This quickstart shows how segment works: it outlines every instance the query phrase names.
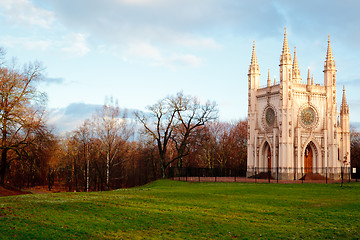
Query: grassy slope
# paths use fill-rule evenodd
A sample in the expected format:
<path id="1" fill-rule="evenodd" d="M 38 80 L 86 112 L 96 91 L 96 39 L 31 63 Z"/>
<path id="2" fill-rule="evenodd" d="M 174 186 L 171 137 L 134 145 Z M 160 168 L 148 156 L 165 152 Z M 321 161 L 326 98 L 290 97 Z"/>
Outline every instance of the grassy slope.
<path id="1" fill-rule="evenodd" d="M 352 183 L 342 188 L 337 184 L 298 184 L 294 185 L 270 184 L 212 183 L 187 183 L 165 180 L 155 182 L 146 186 L 131 189 L 106 192 L 80 193 L 65 193 L 15 196 L 0 198 L 0 238 L 7 239 L 17 238 L 22 239 L 78 238 L 91 239 L 105 238 L 124 239 L 203 239 L 260 238 L 264 239 L 271 238 L 319 239 L 330 238 L 355 239 L 360 238 L 360 183 Z"/>

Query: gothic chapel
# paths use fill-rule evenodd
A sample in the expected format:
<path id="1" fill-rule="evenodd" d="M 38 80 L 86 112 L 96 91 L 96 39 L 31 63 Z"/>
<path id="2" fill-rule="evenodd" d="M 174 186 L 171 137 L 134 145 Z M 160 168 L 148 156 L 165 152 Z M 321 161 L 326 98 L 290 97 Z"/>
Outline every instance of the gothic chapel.
<path id="1" fill-rule="evenodd" d="M 340 177 L 341 167 L 346 166 L 350 161 L 350 141 L 349 118 L 349 108 L 346 100 L 344 87 L 339 115 L 338 112 L 336 98 L 336 70 L 329 38 L 324 68 L 324 84 L 315 84 L 308 69 L 307 81 L 303 83 L 300 74 L 295 48 L 293 62 L 289 49 L 285 27 L 283 47 L 280 59 L 280 81 L 272 83 L 269 72 L 266 87 L 259 87 L 260 75 L 259 67 L 257 60 L 254 43 L 251 61 L 248 76 L 249 91 L 248 98 L 248 138 L 247 175 L 252 176 L 258 172 L 271 172 L 271 176 L 281 179 L 299 179 L 306 174 L 318 174 L 336 179 Z"/>

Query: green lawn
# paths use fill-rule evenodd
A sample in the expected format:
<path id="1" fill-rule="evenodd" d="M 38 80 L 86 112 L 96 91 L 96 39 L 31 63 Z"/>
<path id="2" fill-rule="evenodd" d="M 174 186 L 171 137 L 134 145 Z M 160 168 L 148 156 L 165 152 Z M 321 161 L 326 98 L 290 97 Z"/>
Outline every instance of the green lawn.
<path id="1" fill-rule="evenodd" d="M 267 184 L 235 183 L 189 183 L 161 180 L 142 187 L 105 192 L 79 193 L 65 193 L 25 195 L 0 198 L 0 239 L 139 239 L 230 239 L 234 238 L 245 239 L 325 239 L 329 238 L 342 239 L 360 239 L 360 183 L 350 183 L 342 187 L 338 184 Z"/>

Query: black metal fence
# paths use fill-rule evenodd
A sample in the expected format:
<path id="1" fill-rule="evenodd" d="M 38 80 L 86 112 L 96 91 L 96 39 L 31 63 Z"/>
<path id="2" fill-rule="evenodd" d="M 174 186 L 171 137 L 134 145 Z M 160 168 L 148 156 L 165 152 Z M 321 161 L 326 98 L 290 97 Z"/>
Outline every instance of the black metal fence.
<path id="1" fill-rule="evenodd" d="M 185 167 L 183 168 L 170 168 L 168 174 L 169 178 L 182 181 L 201 182 L 250 182 L 259 183 L 263 182 L 288 183 L 297 183 L 312 182 L 325 183 L 342 182 L 340 183 L 355 181 L 357 182 L 360 177 L 360 168 L 343 167 L 335 168 L 326 167 L 322 168 L 258 168 L 238 169 L 240 168 L 197 168 Z"/>

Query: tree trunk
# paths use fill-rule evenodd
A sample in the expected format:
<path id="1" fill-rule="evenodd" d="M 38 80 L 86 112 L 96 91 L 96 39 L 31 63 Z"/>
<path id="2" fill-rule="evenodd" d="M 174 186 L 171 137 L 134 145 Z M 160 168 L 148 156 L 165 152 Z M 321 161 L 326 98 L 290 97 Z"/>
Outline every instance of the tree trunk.
<path id="1" fill-rule="evenodd" d="M 161 164 L 162 180 L 163 179 L 167 178 L 166 177 L 165 172 L 166 168 L 165 164 Z"/>
<path id="2" fill-rule="evenodd" d="M 106 182 L 107 190 L 109 190 L 109 181 L 110 165 L 110 155 L 109 157 L 110 153 L 108 151 L 107 153 L 106 168 Z"/>
<path id="3" fill-rule="evenodd" d="M 3 149 L 1 153 L 1 157 L 0 170 L 0 185 L 4 185 L 5 181 L 5 177 L 7 168 L 7 153 L 8 149 Z"/>
<path id="4" fill-rule="evenodd" d="M 89 190 L 89 161 L 88 150 L 89 146 L 86 145 L 84 149 L 85 153 L 86 163 L 86 192 L 90 191 Z"/>
<path id="5" fill-rule="evenodd" d="M 7 140 L 7 122 L 6 117 L 4 120 L 2 134 L 2 146 L 3 148 L 1 153 L 0 172 L 0 185 L 4 185 L 5 181 L 5 177 L 7 168 L 7 153 L 8 149 L 6 148 L 5 148 Z M 5 116 L 7 116 L 6 114 Z"/>
<path id="6" fill-rule="evenodd" d="M 86 192 L 90 191 L 89 190 L 89 160 L 87 156 L 87 161 L 86 176 Z"/>
<path id="7" fill-rule="evenodd" d="M 162 179 L 165 179 L 166 177 L 165 170 L 166 172 L 167 165 L 165 161 L 165 151 L 161 151 L 160 154 L 160 165 L 161 169 Z"/>

